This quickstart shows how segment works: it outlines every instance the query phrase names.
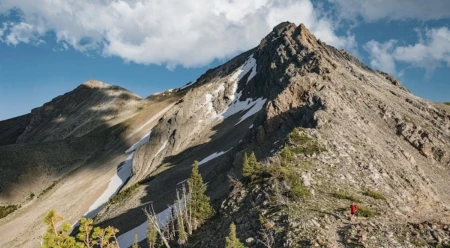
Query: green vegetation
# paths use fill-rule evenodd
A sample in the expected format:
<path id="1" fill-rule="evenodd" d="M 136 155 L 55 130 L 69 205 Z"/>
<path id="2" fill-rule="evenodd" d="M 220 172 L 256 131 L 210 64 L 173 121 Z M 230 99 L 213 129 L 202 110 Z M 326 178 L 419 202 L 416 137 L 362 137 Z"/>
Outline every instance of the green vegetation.
<path id="1" fill-rule="evenodd" d="M 124 190 L 120 192 L 112 198 L 109 200 L 108 204 L 114 204 L 126 199 L 131 196 L 134 191 L 142 185 L 139 183 L 137 183 Z"/>
<path id="2" fill-rule="evenodd" d="M 230 226 L 230 230 L 229 234 L 226 238 L 226 243 L 225 248 L 245 248 L 244 244 L 240 242 L 236 235 L 236 227 L 234 223 L 231 223 Z"/>
<path id="3" fill-rule="evenodd" d="M 296 200 L 298 200 L 306 196 L 309 196 L 310 194 L 309 190 L 304 186 L 301 180 L 297 177 L 298 178 L 293 178 L 291 177 L 289 181 L 290 185 L 290 189 L 288 193 L 288 196 L 293 199 Z"/>
<path id="4" fill-rule="evenodd" d="M 450 102 L 444 102 L 445 105 L 449 105 L 450 107 Z"/>
<path id="5" fill-rule="evenodd" d="M 155 248 L 157 243 L 158 233 L 158 232 L 157 228 L 153 225 L 149 224 L 148 226 L 147 233 L 147 242 L 149 246 L 149 248 Z"/>
<path id="6" fill-rule="evenodd" d="M 35 194 L 34 193 L 30 193 L 29 198 L 28 196 L 27 201 L 33 200 L 35 196 Z"/>
<path id="7" fill-rule="evenodd" d="M 96 227 L 94 228 L 92 219 L 87 219 L 83 218 L 80 220 L 79 231 L 76 237 L 70 235 L 72 227 L 68 222 L 64 222 L 58 230 L 57 225 L 63 220 L 62 216 L 56 214 L 55 210 L 50 210 L 46 217 L 45 216 L 44 221 L 47 226 L 47 231 L 43 236 L 41 248 L 98 248 L 117 248 L 119 247 L 116 236 L 119 230 L 111 226 L 104 228 Z"/>
<path id="8" fill-rule="evenodd" d="M 243 166 L 243 170 L 242 175 L 246 178 L 248 178 L 251 182 L 255 182 L 257 179 L 261 178 L 261 176 L 263 172 L 261 164 L 258 162 L 253 152 L 250 156 L 247 156 L 247 153 L 244 154 Z"/>
<path id="9" fill-rule="evenodd" d="M 356 216 L 363 217 L 374 217 L 376 214 L 377 213 L 373 210 L 367 208 L 361 207 L 360 206 L 357 212 L 356 211 Z"/>
<path id="10" fill-rule="evenodd" d="M 58 182 L 58 180 L 54 180 L 56 181 L 53 181 L 53 183 L 45 189 L 39 194 L 37 198 L 39 198 L 48 192 L 55 187 Z"/>
<path id="11" fill-rule="evenodd" d="M 367 190 L 364 193 L 364 195 L 371 197 L 375 199 L 386 200 L 386 199 L 382 194 L 375 191 Z"/>
<path id="12" fill-rule="evenodd" d="M 445 243 L 440 242 L 438 243 L 437 243 L 435 247 L 438 248 L 450 248 L 450 243 L 445 242 Z"/>
<path id="13" fill-rule="evenodd" d="M 17 210 L 19 207 L 20 209 L 20 205 L 9 205 L 5 206 L 0 206 L 0 219 L 3 218 Z"/>
<path id="14" fill-rule="evenodd" d="M 326 152 L 327 150 L 326 148 L 319 145 L 318 141 L 309 137 L 305 134 L 304 133 L 304 128 L 299 127 L 301 128 L 296 128 L 290 133 L 289 137 L 289 141 L 295 145 L 292 148 L 292 152 L 297 154 L 312 155 L 315 153 Z"/>
<path id="15" fill-rule="evenodd" d="M 347 193 L 341 192 L 333 192 L 335 193 L 331 193 L 331 196 L 335 198 L 340 199 L 348 200 L 352 202 L 361 203 L 362 201 L 358 198 L 354 196 L 346 194 Z"/>
<path id="16" fill-rule="evenodd" d="M 289 163 L 294 161 L 294 154 L 293 150 L 292 150 L 287 146 L 286 146 L 281 150 L 280 155 L 283 159 L 283 162 Z"/>
<path id="17" fill-rule="evenodd" d="M 190 196 L 190 200 L 189 200 L 187 205 L 192 211 L 192 218 L 194 222 L 194 227 L 198 226 L 213 215 L 214 215 L 214 210 L 210 204 L 210 198 L 205 194 L 206 190 L 206 185 L 203 184 L 203 180 L 201 175 L 198 169 L 199 166 L 197 161 L 195 161 L 192 169 L 190 178 L 188 180 L 188 187 Z"/>

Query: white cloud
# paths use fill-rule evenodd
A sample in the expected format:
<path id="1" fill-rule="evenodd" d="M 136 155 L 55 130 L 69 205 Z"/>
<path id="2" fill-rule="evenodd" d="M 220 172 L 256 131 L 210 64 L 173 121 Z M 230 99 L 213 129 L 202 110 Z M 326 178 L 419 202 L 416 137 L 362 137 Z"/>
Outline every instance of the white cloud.
<path id="1" fill-rule="evenodd" d="M 171 68 L 177 65 L 188 67 L 205 65 L 215 59 L 223 59 L 258 45 L 259 41 L 277 24 L 283 21 L 290 21 L 297 24 L 303 23 L 320 39 L 339 48 L 353 49 L 357 46 L 354 37 L 350 33 L 343 37 L 336 35 L 333 21 L 323 16 L 313 5 L 310 0 L 254 0 L 250 1 L 230 0 L 184 0 L 136 0 L 130 1 L 120 0 L 112 1 L 98 0 L 86 1 L 72 0 L 60 1 L 38 0 L 1 0 L 0 5 L 0 13 L 4 13 L 14 8 L 20 9 L 22 15 L 21 26 L 7 39 L 9 44 L 16 44 L 42 38 L 45 33 L 51 31 L 55 32 L 57 39 L 63 46 L 68 45 L 80 51 L 98 50 L 104 56 L 117 56 L 127 61 L 144 64 L 164 64 Z"/>
<path id="2" fill-rule="evenodd" d="M 372 40 L 364 45 L 364 49 L 369 52 L 370 65 L 375 68 L 387 72 L 391 74 L 396 74 L 396 67 L 395 63 L 394 58 L 391 53 L 397 41 L 393 40 L 384 43 L 380 43 L 376 41 Z"/>
<path id="3" fill-rule="evenodd" d="M 414 67 L 424 68 L 428 74 L 432 73 L 436 68 L 444 66 L 450 67 L 450 30 L 446 27 L 426 30 L 424 36 L 420 32 L 418 42 L 412 45 L 403 46 L 399 45 L 397 47 L 398 42 L 394 40 L 389 41 L 384 43 L 380 43 L 372 40 L 363 47 L 369 52 L 371 61 L 370 62 L 373 67 L 395 74 L 395 62 L 402 62 Z"/>
<path id="4" fill-rule="evenodd" d="M 357 17 L 361 17 L 366 21 L 371 22 L 383 19 L 392 20 L 410 19 L 429 20 L 436 20 L 450 17 L 450 1 L 446 0 L 328 0 L 336 5 L 340 18 L 344 19 L 353 20 Z"/>

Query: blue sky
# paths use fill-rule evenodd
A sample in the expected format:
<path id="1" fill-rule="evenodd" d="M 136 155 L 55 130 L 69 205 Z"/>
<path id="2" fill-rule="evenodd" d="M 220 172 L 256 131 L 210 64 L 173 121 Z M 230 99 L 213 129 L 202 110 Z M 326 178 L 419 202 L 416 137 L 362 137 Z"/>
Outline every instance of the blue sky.
<path id="1" fill-rule="evenodd" d="M 253 1 L 225 0 L 171 0 L 161 1 L 151 0 L 115 1 L 95 0 L 88 1 L 70 0 L 65 1 L 27 0 L 0 0 L 0 120 L 24 114 L 57 96 L 71 90 L 89 79 L 96 79 L 109 84 L 119 85 L 143 97 L 167 89 L 179 87 L 194 80 L 208 69 L 219 65 L 228 59 L 259 44 L 260 40 L 279 22 L 288 21 L 305 24 L 317 37 L 331 45 L 348 50 L 369 66 L 393 74 L 409 89 L 418 96 L 435 101 L 450 101 L 450 0 L 396 0 L 257 0 Z"/>

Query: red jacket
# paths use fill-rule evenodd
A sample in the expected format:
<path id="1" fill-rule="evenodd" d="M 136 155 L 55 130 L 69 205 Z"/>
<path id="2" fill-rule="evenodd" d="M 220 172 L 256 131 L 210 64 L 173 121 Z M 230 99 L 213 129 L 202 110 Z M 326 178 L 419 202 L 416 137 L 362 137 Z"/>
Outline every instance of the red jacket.
<path id="1" fill-rule="evenodd" d="M 358 209 L 357 205 L 353 205 L 353 203 L 350 207 L 351 213 L 352 214 L 356 213 Z"/>

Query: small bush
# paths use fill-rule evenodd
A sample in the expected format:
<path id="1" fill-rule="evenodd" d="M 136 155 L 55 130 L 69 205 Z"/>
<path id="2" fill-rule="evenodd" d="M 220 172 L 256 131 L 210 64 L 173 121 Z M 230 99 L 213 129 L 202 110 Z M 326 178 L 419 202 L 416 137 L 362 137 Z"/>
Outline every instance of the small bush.
<path id="1" fill-rule="evenodd" d="M 450 102 L 444 102 L 445 105 L 449 105 L 450 107 Z"/>
<path id="2" fill-rule="evenodd" d="M 38 198 L 40 197 L 51 190 L 52 189 L 53 189 L 55 185 L 56 185 L 58 181 L 57 180 L 53 182 L 50 186 L 45 189 L 39 194 Z"/>
<path id="3" fill-rule="evenodd" d="M 19 207 L 20 209 L 20 205 L 9 205 L 5 206 L 0 206 L 0 219 L 3 218 L 17 210 Z"/>
<path id="4" fill-rule="evenodd" d="M 29 200 L 29 201 L 34 199 L 35 195 L 34 193 L 30 193 L 30 194 L 27 200 Z"/>
<path id="5" fill-rule="evenodd" d="M 327 151 L 325 147 L 320 146 L 316 139 L 315 140 L 302 133 L 305 130 L 302 128 L 296 128 L 295 130 L 290 133 L 289 138 L 290 142 L 295 144 L 295 146 L 290 150 L 296 154 L 300 154 L 311 155 L 315 153 L 318 153 Z"/>
<path id="6" fill-rule="evenodd" d="M 354 202 L 361 203 L 361 200 L 358 198 L 354 196 L 348 195 L 344 193 L 338 192 L 333 192 L 335 193 L 331 193 L 331 196 L 338 199 L 343 199 L 348 200 Z"/>
<path id="7" fill-rule="evenodd" d="M 305 134 L 299 134 L 305 129 L 296 128 L 290 133 L 289 138 L 290 141 L 297 144 L 305 144 L 313 140 Z"/>
<path id="8" fill-rule="evenodd" d="M 250 181 L 254 183 L 255 182 L 260 180 L 262 176 L 263 172 L 262 164 L 258 162 L 254 154 L 255 153 L 251 153 L 249 157 L 246 152 L 244 155 L 243 164 L 243 168 L 242 175 L 246 178 L 250 179 Z"/>
<path id="9" fill-rule="evenodd" d="M 371 197 L 375 199 L 386 200 L 386 199 L 382 194 L 375 191 L 368 190 L 364 192 L 364 195 Z"/>
<path id="10" fill-rule="evenodd" d="M 135 184 L 125 190 L 120 192 L 112 198 L 110 199 L 108 203 L 110 204 L 114 204 L 119 202 L 123 200 L 128 198 L 128 197 L 132 195 L 132 193 L 141 185 L 138 183 Z"/>
<path id="11" fill-rule="evenodd" d="M 281 157 L 283 158 L 283 162 L 288 162 L 288 163 L 293 161 L 294 159 L 294 155 L 290 148 L 286 146 L 286 147 L 283 148 L 280 153 Z"/>
<path id="12" fill-rule="evenodd" d="M 356 213 L 356 216 L 363 217 L 374 217 L 376 214 L 377 213 L 373 210 L 368 209 L 363 207 L 360 207 Z"/>
<path id="13" fill-rule="evenodd" d="M 293 180 L 290 180 L 290 185 L 291 187 L 289 193 L 288 191 L 288 196 L 293 199 L 297 200 L 310 195 L 310 193 L 308 189 L 302 184 L 301 180 L 297 179 Z"/>

